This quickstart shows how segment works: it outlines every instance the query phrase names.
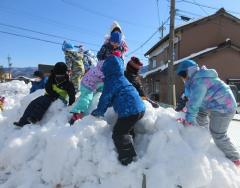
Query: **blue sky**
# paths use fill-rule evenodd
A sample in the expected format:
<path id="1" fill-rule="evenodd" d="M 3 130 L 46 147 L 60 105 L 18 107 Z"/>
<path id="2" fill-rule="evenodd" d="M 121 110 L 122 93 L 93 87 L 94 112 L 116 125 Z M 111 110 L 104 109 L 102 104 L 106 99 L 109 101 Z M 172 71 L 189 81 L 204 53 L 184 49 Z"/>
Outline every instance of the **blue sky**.
<path id="1" fill-rule="evenodd" d="M 129 52 L 131 52 L 143 44 L 157 29 L 160 23 L 166 20 L 169 15 L 169 0 L 158 0 L 159 16 L 158 18 L 157 0 L 89 0 L 85 1 L 75 0 L 1 0 L 0 3 L 0 64 L 7 68 L 7 56 L 10 55 L 14 67 L 24 67 L 29 66 L 36 67 L 39 63 L 50 64 L 54 64 L 58 61 L 64 61 L 64 56 L 60 45 L 63 41 L 63 39 L 51 37 L 32 32 L 21 30 L 3 25 L 6 24 L 40 32 L 50 34 L 61 36 L 79 41 L 79 42 L 69 41 L 76 45 L 83 43 L 86 49 L 99 50 L 104 40 L 104 35 L 108 32 L 113 21 L 117 20 L 120 24 L 126 37 L 129 48 Z M 240 18 L 240 1 L 238 0 L 225 0 L 176 0 L 176 9 L 181 10 L 176 13 L 196 19 L 202 16 L 206 16 L 215 12 L 216 10 L 208 8 L 201 8 L 198 6 L 186 2 L 195 2 L 206 5 L 210 7 L 219 8 L 223 7 L 227 10 L 239 13 L 234 15 Z M 159 40 L 160 33 L 157 33 L 150 41 L 139 50 L 132 55 L 139 56 L 146 65 L 147 59 L 142 55 Z M 5 32 L 37 38 L 58 43 L 60 44 L 55 44 L 34 40 L 24 38 L 2 33 Z M 185 23 L 176 16 L 176 26 Z M 166 29 L 164 35 L 168 32 L 169 23 L 165 25 Z"/>

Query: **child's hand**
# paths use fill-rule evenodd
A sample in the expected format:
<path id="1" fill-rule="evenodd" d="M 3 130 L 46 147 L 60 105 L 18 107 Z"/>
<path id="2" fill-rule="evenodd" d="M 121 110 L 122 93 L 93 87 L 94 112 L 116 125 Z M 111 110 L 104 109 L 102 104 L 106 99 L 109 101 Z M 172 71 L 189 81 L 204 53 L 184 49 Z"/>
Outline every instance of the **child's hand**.
<path id="1" fill-rule="evenodd" d="M 101 117 L 102 116 L 103 118 L 103 115 L 96 109 L 92 111 L 91 115 L 95 117 Z"/>
<path id="2" fill-rule="evenodd" d="M 177 121 L 178 122 L 184 125 L 185 126 L 192 126 L 192 123 L 189 122 L 183 118 L 178 118 Z"/>

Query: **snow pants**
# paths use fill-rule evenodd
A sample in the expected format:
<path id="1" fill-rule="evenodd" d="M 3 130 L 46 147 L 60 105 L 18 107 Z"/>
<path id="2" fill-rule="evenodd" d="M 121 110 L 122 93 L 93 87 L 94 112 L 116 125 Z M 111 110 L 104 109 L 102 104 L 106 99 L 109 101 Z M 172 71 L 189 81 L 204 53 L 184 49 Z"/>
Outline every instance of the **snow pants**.
<path id="1" fill-rule="evenodd" d="M 209 123 L 209 129 L 213 139 L 215 143 L 220 150 L 222 150 L 226 157 L 233 161 L 239 159 L 240 159 L 240 156 L 236 148 L 235 148 L 227 134 L 227 131 L 230 123 L 235 113 L 236 112 L 230 113 L 220 113 L 215 111 L 211 111 L 209 115 L 209 117 L 207 112 L 201 111 L 198 114 L 197 121 L 200 126 L 208 126 Z"/>
<path id="2" fill-rule="evenodd" d="M 19 124 L 23 126 L 30 123 L 28 119 L 30 118 L 35 120 L 36 121 L 40 121 L 51 104 L 52 102 L 51 98 L 47 95 L 43 95 L 35 99 L 29 104 L 24 112 L 23 116 L 21 118 L 20 117 Z"/>
<path id="3" fill-rule="evenodd" d="M 118 158 L 120 162 L 124 165 L 127 165 L 133 161 L 136 156 L 136 153 L 133 145 L 133 141 L 132 136 L 134 136 L 134 126 L 138 120 L 139 120 L 143 117 L 144 113 L 145 112 L 142 112 L 137 114 L 126 117 L 118 118 L 118 119 L 115 125 L 114 125 L 112 137 L 116 148 L 118 153 Z"/>

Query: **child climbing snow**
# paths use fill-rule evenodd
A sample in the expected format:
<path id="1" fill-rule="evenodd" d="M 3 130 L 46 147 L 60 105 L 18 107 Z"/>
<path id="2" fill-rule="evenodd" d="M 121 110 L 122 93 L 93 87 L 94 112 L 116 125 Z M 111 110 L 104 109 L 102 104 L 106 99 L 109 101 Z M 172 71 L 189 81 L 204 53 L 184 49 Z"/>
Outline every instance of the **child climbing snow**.
<path id="1" fill-rule="evenodd" d="M 50 76 L 45 86 L 46 94 L 37 98 L 30 103 L 26 109 L 23 115 L 18 122 L 14 122 L 14 124 L 18 127 L 22 127 L 27 124 L 34 123 L 40 121 L 51 104 L 51 103 L 57 99 L 61 99 L 64 103 L 67 103 L 67 98 L 69 98 L 68 100 L 68 104 L 71 105 L 74 103 L 75 99 L 75 90 L 73 84 L 69 81 L 69 77 L 67 73 L 68 72 L 66 64 L 62 62 L 57 62 L 59 63 L 56 63 Z"/>
<path id="2" fill-rule="evenodd" d="M 111 39 L 111 34 L 115 32 L 118 32 L 123 36 L 122 30 L 118 22 L 114 21 L 111 27 L 111 29 L 109 35 L 107 35 L 104 43 L 100 50 L 97 54 L 98 61 L 99 60 L 104 60 L 111 55 L 112 55 L 113 48 L 115 48 L 115 50 L 119 50 L 121 52 L 121 56 L 122 58 L 124 57 L 124 53 L 126 53 L 128 49 L 127 45 L 124 39 L 122 38 L 120 43 L 117 47 L 113 45 L 113 43 Z"/>
<path id="3" fill-rule="evenodd" d="M 79 92 L 79 88 L 81 79 L 85 72 L 83 62 L 83 53 L 78 52 L 74 50 L 73 46 L 69 43 L 65 41 L 64 40 L 62 47 L 62 49 L 65 55 L 65 61 L 67 65 L 69 73 L 70 73 L 70 81 L 74 84 L 75 92 L 77 93 Z"/>
<path id="4" fill-rule="evenodd" d="M 158 108 L 160 106 L 157 103 L 151 100 L 146 96 L 142 85 L 140 76 L 139 75 L 139 71 L 143 65 L 137 57 L 131 57 L 131 58 L 127 64 L 126 70 L 125 70 L 124 74 L 125 76 L 128 80 L 137 90 L 140 96 L 144 100 L 146 100 L 151 103 L 154 108 Z"/>
<path id="5" fill-rule="evenodd" d="M 94 97 L 97 92 L 101 92 L 103 87 L 103 79 L 104 77 L 102 71 L 101 71 L 104 61 L 99 61 L 96 67 L 92 67 L 84 76 L 82 79 L 80 89 L 81 94 L 77 102 L 71 111 L 73 114 L 69 122 L 71 126 L 76 120 L 82 119 L 84 115 L 88 114 L 88 110 L 91 103 Z M 119 57 L 122 54 L 118 51 L 115 51 L 121 43 L 121 34 L 116 32 L 115 32 L 111 34 L 110 42 L 116 47 L 112 49 L 111 53 L 119 53 Z"/>
<path id="6" fill-rule="evenodd" d="M 113 106 L 114 111 L 118 114 L 118 118 L 116 124 L 114 125 L 112 137 L 118 153 L 118 158 L 122 165 L 127 165 L 133 161 L 136 156 L 136 153 L 133 144 L 133 140 L 131 134 L 134 134 L 133 131 L 134 126 L 138 120 L 139 120 L 143 117 L 145 110 L 145 106 L 137 91 L 133 85 L 128 81 L 124 75 L 124 62 L 122 58 L 113 55 L 108 57 L 104 63 L 102 69 L 104 76 L 104 88 L 97 107 L 91 114 L 97 117 L 104 115 L 108 107 Z M 115 32 L 119 34 L 119 32 Z"/>
<path id="7" fill-rule="evenodd" d="M 195 61 L 189 60 L 182 61 L 177 68 L 177 74 L 182 78 L 185 83 L 185 89 L 188 94 L 188 101 L 186 104 L 186 119 L 181 122 L 187 126 L 197 124 L 201 126 L 208 126 L 209 124 L 209 129 L 215 143 L 223 152 L 227 158 L 229 158 L 235 165 L 240 167 L 240 158 L 239 154 L 227 135 L 227 131 L 230 123 L 236 111 L 237 104 L 235 100 L 234 96 L 229 86 L 224 83 L 218 76 L 217 72 L 213 69 L 208 69 L 204 66 L 200 69 Z"/>

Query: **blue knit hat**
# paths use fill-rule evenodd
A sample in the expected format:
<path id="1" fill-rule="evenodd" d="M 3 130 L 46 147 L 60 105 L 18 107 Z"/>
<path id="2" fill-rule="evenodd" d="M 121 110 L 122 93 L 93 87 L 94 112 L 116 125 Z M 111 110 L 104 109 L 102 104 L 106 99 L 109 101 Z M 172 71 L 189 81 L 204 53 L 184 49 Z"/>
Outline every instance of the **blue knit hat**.
<path id="1" fill-rule="evenodd" d="M 69 42 L 64 41 L 62 46 L 62 50 L 65 52 L 66 51 L 74 51 L 74 49 L 72 45 L 73 44 L 67 43 Z"/>
<path id="2" fill-rule="evenodd" d="M 197 67 L 198 66 L 196 62 L 192 60 L 185 60 L 181 62 L 180 63 L 177 68 L 176 71 L 176 72 L 179 76 L 181 72 L 186 72 L 187 71 L 189 67 L 193 67 L 193 66 Z"/>
<path id="3" fill-rule="evenodd" d="M 122 40 L 122 34 L 119 32 L 113 32 L 111 33 L 110 42 L 116 43 L 120 45 Z"/>

